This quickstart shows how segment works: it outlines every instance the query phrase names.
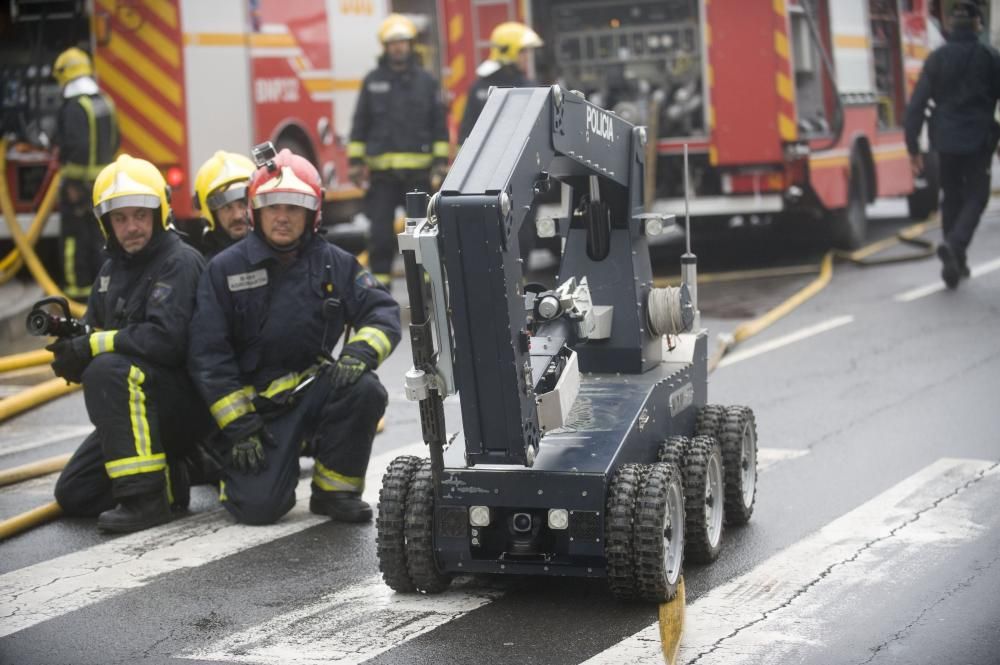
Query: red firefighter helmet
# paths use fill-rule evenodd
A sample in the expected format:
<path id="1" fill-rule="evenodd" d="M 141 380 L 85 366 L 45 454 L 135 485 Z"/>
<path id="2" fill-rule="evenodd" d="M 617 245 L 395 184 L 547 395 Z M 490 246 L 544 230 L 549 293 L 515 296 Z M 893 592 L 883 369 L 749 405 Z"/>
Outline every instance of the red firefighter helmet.
<path id="1" fill-rule="evenodd" d="M 283 204 L 303 207 L 313 214 L 312 230 L 316 231 L 320 227 L 323 192 L 320 176 L 316 168 L 306 159 L 293 153 L 287 149 L 283 149 L 269 162 L 256 170 L 251 178 L 248 190 L 248 196 L 255 219 L 255 226 L 259 228 L 257 213 L 262 207 Z"/>

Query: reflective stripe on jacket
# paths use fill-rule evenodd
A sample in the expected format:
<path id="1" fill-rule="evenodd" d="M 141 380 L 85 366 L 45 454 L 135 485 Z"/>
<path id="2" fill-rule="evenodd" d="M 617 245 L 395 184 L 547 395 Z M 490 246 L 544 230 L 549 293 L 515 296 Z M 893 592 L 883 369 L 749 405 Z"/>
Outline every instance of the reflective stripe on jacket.
<path id="1" fill-rule="evenodd" d="M 262 425 L 258 408 L 281 408 L 290 390 L 317 371 L 317 364 L 324 351 L 331 352 L 347 325 L 357 332 L 351 339 L 368 345 L 373 366 L 378 364 L 400 341 L 399 306 L 389 293 L 348 253 L 316 236 L 310 236 L 300 248 L 298 258 L 288 264 L 279 263 L 278 256 L 255 232 L 218 254 L 210 263 L 199 284 L 197 309 L 192 324 L 189 369 L 218 425 L 232 441 L 256 431 Z M 324 318 L 324 304 L 329 299 L 333 305 Z"/>

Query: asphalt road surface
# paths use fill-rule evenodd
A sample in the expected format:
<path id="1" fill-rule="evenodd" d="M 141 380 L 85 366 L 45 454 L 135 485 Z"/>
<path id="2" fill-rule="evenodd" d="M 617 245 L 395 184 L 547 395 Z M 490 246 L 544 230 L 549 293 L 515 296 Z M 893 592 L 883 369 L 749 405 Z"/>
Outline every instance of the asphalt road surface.
<path id="1" fill-rule="evenodd" d="M 714 565 L 686 568 L 688 607 L 679 663 L 997 664 L 1000 660 L 1000 296 L 1000 209 L 989 210 L 969 256 L 974 276 L 953 293 L 942 290 L 935 258 L 866 268 L 840 261 L 829 286 L 806 304 L 731 351 L 710 378 L 710 402 L 751 405 L 758 421 L 760 480 L 755 513 L 749 525 L 726 531 L 723 552 Z M 575 664 L 661 663 L 655 606 L 614 600 L 600 580 L 462 577 L 442 596 L 393 595 L 379 580 L 372 525 L 339 525 L 311 515 L 304 500 L 276 526 L 246 527 L 234 524 L 207 488 L 196 488 L 190 515 L 149 531 L 120 537 L 100 536 L 90 520 L 64 519 L 0 543 L 0 664 L 224 663 Z M 0 469 L 72 450 L 89 429 L 78 393 L 0 425 Z M 800 275 L 762 280 L 705 283 L 700 290 L 703 322 L 715 335 L 773 307 L 813 279 Z M 395 455 L 422 452 L 416 407 L 403 397 L 402 377 L 411 362 L 405 342 L 378 372 L 391 393 L 386 431 L 377 437 L 366 494 L 376 498 L 381 472 Z M 729 270 L 817 263 L 824 248 L 808 240 L 788 243 L 762 233 L 717 247 L 697 246 L 704 269 Z M 0 519 L 50 500 L 53 476 L 0 489 Z M 676 242 L 655 252 L 656 265 L 665 273 L 672 270 L 681 247 Z M 891 217 L 873 224 L 874 235 L 889 236 L 906 223 Z M 449 430 L 459 422 L 457 403 L 448 402 Z M 308 497 L 307 459 L 299 498 Z"/>

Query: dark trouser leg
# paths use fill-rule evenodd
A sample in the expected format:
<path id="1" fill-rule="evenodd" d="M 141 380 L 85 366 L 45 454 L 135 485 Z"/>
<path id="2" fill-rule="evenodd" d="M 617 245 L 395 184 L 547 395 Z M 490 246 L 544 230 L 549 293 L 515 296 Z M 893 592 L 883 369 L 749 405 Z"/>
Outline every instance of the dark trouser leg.
<path id="1" fill-rule="evenodd" d="M 104 243 L 103 237 L 91 211 L 91 196 L 92 184 L 75 180 L 66 180 L 61 184 L 59 204 L 61 229 L 61 250 L 65 289 L 66 294 L 74 298 L 86 298 L 103 262 L 102 250 Z"/>
<path id="2" fill-rule="evenodd" d="M 371 239 L 369 245 L 369 266 L 374 276 L 384 284 L 388 284 L 391 278 L 391 268 L 396 249 L 394 226 L 395 209 L 402 203 L 402 184 L 393 173 L 376 171 L 371 173 L 371 180 L 366 202 L 367 214 L 371 222 Z"/>
<path id="3" fill-rule="evenodd" d="M 316 460 L 313 477 L 313 490 L 362 492 L 377 423 L 384 413 L 387 402 L 387 393 L 375 374 L 367 371 L 356 383 L 340 391 L 332 391 L 326 382 L 312 389 L 316 391 L 323 390 L 321 407 L 319 411 L 317 427 L 312 430 Z"/>
<path id="4" fill-rule="evenodd" d="M 101 513 L 114 507 L 116 502 L 112 494 L 111 481 L 105 470 L 103 453 L 100 440 L 96 431 L 88 436 L 76 450 L 58 478 L 55 488 L 55 498 L 59 505 L 67 516 L 82 517 L 95 517 Z"/>
<path id="5" fill-rule="evenodd" d="M 949 233 L 954 228 L 956 219 L 962 207 L 963 190 L 962 163 L 962 155 L 939 153 L 940 167 L 940 183 L 942 192 L 941 211 L 941 218 L 943 234 L 946 241 Z"/>
<path id="6" fill-rule="evenodd" d="M 274 442 L 274 446 L 265 446 L 265 468 L 258 474 L 243 473 L 232 466 L 230 454 L 231 442 L 221 441 L 223 465 L 220 486 L 220 500 L 237 521 L 248 524 L 260 525 L 275 523 L 295 505 L 295 492 L 298 482 L 300 448 L 309 424 L 309 396 L 312 390 L 307 390 L 305 395 L 293 408 L 266 418 L 266 427 Z"/>
<path id="7" fill-rule="evenodd" d="M 967 249 L 978 226 L 983 212 L 988 204 L 991 185 L 991 168 L 992 152 L 985 151 L 959 156 L 954 165 L 961 178 L 961 204 L 951 224 L 945 231 L 945 239 L 954 251 L 960 263 L 965 264 Z"/>
<path id="8" fill-rule="evenodd" d="M 158 492 L 164 490 L 168 455 L 182 455 L 192 443 L 193 437 L 188 430 L 198 419 L 190 416 L 196 412 L 194 393 L 182 370 L 160 368 L 141 360 L 117 353 L 105 353 L 94 357 L 83 376 L 85 403 L 101 444 L 105 465 L 115 499 Z"/>

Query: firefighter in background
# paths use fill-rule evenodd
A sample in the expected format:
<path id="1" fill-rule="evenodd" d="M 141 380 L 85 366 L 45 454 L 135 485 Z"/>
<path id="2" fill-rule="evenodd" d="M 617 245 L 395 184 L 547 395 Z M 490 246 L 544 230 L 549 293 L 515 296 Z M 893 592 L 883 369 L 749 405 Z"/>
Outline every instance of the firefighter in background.
<path id="1" fill-rule="evenodd" d="M 428 192 L 436 190 L 446 174 L 449 148 L 445 114 L 438 81 L 423 68 L 412 46 L 418 31 L 411 20 L 399 14 L 391 14 L 381 24 L 378 35 L 384 50 L 377 67 L 365 76 L 355 110 L 348 149 L 350 180 L 361 187 L 366 165 L 369 172 L 369 186 L 366 198 L 366 213 L 371 221 L 370 266 L 376 278 L 386 286 L 390 282 L 392 262 L 396 253 L 394 222 L 396 207 L 405 205 L 405 193 L 416 189 Z"/>
<path id="2" fill-rule="evenodd" d="M 529 26 L 516 22 L 505 22 L 496 26 L 490 36 L 490 56 L 477 67 L 477 78 L 468 91 L 466 103 L 459 131 L 458 144 L 463 143 L 471 132 L 482 111 L 491 87 L 529 87 L 537 84 L 533 81 L 527 78 L 528 58 L 531 50 L 543 46 L 543 41 Z"/>
<path id="3" fill-rule="evenodd" d="M 530 51 L 543 45 L 541 38 L 529 26 L 516 22 L 507 22 L 497 25 L 491 33 L 489 58 L 477 66 L 477 78 L 468 91 L 466 104 L 459 130 L 459 145 L 463 144 L 471 132 L 485 105 L 491 86 L 506 87 L 529 87 L 537 84 L 526 76 Z M 531 252 L 536 243 L 536 226 L 532 221 L 522 225 L 518 235 L 520 254 L 525 270 L 529 266 Z"/>
<path id="4" fill-rule="evenodd" d="M 250 221 L 246 194 L 247 183 L 255 170 L 253 162 L 243 155 L 219 150 L 199 168 L 194 183 L 193 207 L 200 211 L 205 223 L 198 245 L 206 257 L 211 257 L 247 235 L 250 229 Z"/>
<path id="5" fill-rule="evenodd" d="M 251 524 L 272 524 L 293 507 L 299 475 L 298 457 L 304 453 L 315 456 L 310 511 L 340 521 L 369 522 L 373 510 L 360 498 L 377 424 L 385 409 L 388 395 L 373 371 L 391 352 L 400 339 L 399 306 L 385 288 L 348 253 L 325 241 L 318 232 L 323 195 L 318 172 L 307 160 L 284 149 L 255 172 L 248 189 L 253 218 L 253 233 L 212 260 L 199 284 L 196 313 L 192 322 L 189 368 L 225 440 L 220 500 L 238 521 Z M 353 330 L 335 361 L 331 355 L 346 325 Z"/>
<path id="6" fill-rule="evenodd" d="M 56 135 L 54 141 L 57 147 L 62 176 L 59 195 L 62 252 L 65 293 L 74 298 L 85 298 L 103 261 L 103 238 L 91 218 L 90 199 L 94 181 L 103 168 L 112 161 L 119 146 L 118 128 L 115 110 L 110 99 L 101 93 L 92 75 L 93 70 L 89 56 L 79 48 L 70 48 L 58 56 L 53 67 L 53 73 L 62 90 L 64 100 L 58 114 Z"/>
<path id="7" fill-rule="evenodd" d="M 73 516 L 98 516 L 98 528 L 113 532 L 135 532 L 167 521 L 171 518 L 171 503 L 186 509 L 188 489 L 180 460 L 190 452 L 191 443 L 211 430 L 211 420 L 185 370 L 189 323 L 194 308 L 197 285 L 205 260 L 171 230 L 166 182 L 153 164 L 124 154 L 98 174 L 93 191 L 93 213 L 107 241 L 108 259 L 101 268 L 90 294 L 84 322 L 100 331 L 58 341 L 46 348 L 54 353 L 53 372 L 68 381 L 82 383 L 86 407 L 96 430 L 78 447 L 57 481 L 54 495 L 65 514 Z"/>
<path id="8" fill-rule="evenodd" d="M 962 278 L 969 277 L 967 250 L 990 197 L 992 159 L 1000 137 L 1000 127 L 994 117 L 1000 97 L 1000 53 L 979 41 L 978 34 L 982 29 L 982 13 L 978 3 L 970 0 L 956 0 L 950 11 L 951 30 L 944 45 L 932 52 L 925 62 L 906 111 L 905 136 L 914 176 L 922 175 L 924 165 L 918 142 L 928 104 L 933 101 L 933 109 L 929 123 L 930 147 L 939 153 L 943 241 L 936 248 L 942 265 L 941 276 L 948 289 L 955 289 Z"/>

